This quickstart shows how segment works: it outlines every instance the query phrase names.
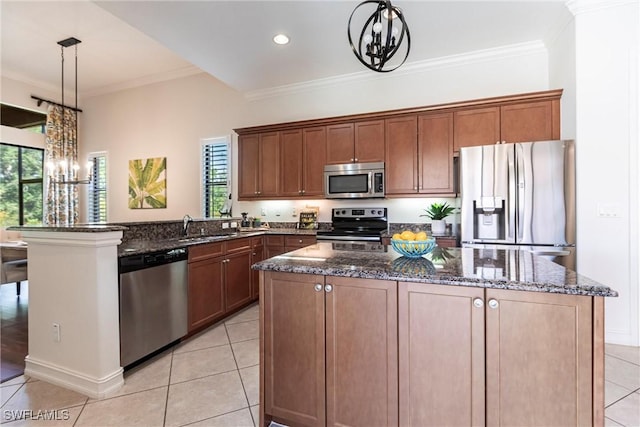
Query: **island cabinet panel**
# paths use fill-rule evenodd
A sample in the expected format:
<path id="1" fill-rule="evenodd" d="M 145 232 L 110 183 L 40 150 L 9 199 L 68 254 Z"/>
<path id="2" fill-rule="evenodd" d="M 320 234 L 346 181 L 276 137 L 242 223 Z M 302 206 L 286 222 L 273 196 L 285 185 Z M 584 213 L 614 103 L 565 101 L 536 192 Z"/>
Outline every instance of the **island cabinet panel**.
<path id="1" fill-rule="evenodd" d="M 459 151 L 459 148 L 495 144 L 500 142 L 500 107 L 494 107 L 474 108 L 466 110 L 456 111 L 454 114 L 454 151 Z"/>
<path id="2" fill-rule="evenodd" d="M 397 319 L 397 291 L 395 282 L 333 277 L 327 277 L 325 289 L 326 319 L 326 416 L 328 426 L 398 426 Z"/>
<path id="3" fill-rule="evenodd" d="M 419 167 L 418 193 L 432 194 L 441 193 L 445 194 L 454 192 L 453 153 L 453 113 L 440 113 L 438 114 L 426 114 L 418 116 L 418 151 Z"/>
<path id="4" fill-rule="evenodd" d="M 304 166 L 302 131 L 301 129 L 281 131 L 281 154 L 280 163 L 282 167 L 280 169 L 280 195 L 296 197 L 302 195 L 303 185 L 303 172 Z"/>
<path id="5" fill-rule="evenodd" d="M 304 157 L 303 170 L 303 181 L 302 196 L 324 196 L 324 187 L 323 183 L 324 175 L 324 166 L 326 162 L 327 153 L 326 142 L 326 132 L 325 127 L 316 127 L 314 128 L 308 128 L 303 130 L 303 153 Z M 281 166 L 284 167 L 289 167 L 288 163 Z"/>
<path id="6" fill-rule="evenodd" d="M 342 123 L 344 124 L 339 124 L 327 126 L 327 138 L 326 142 L 327 152 L 326 164 L 336 164 L 351 163 L 355 162 L 354 145 L 354 123 Z"/>
<path id="7" fill-rule="evenodd" d="M 474 306 L 474 301 L 483 301 L 484 289 L 398 282 L 399 369 L 399 421 L 401 426 L 410 426 L 485 425 L 484 367 L 485 357 L 484 340 L 484 308 Z"/>
<path id="8" fill-rule="evenodd" d="M 593 369 L 592 362 L 593 336 L 592 297 L 529 292 L 518 292 L 486 289 L 486 369 L 487 425 L 576 425 L 593 425 Z"/>
<path id="9" fill-rule="evenodd" d="M 354 150 L 355 162 L 385 162 L 385 124 L 384 120 L 370 120 L 372 121 L 356 122 L 354 125 L 355 133 Z"/>
<path id="10" fill-rule="evenodd" d="M 264 381 L 264 412 L 274 420 L 287 424 L 314 426 L 325 426 L 325 358 L 324 285 L 324 276 L 299 275 L 284 273 L 265 273 L 263 304 L 264 308 L 264 365 L 263 369 Z M 320 287 L 321 291 L 316 291 L 316 285 Z"/>
<path id="11" fill-rule="evenodd" d="M 418 190 L 417 185 L 418 156 L 417 155 L 417 115 L 411 115 L 386 120 L 385 127 L 386 140 L 385 151 L 385 192 L 388 195 L 401 194 L 416 194 Z"/>
<path id="12" fill-rule="evenodd" d="M 265 422 L 276 421 L 286 425 L 324 426 L 353 425 L 398 426 L 397 325 L 397 294 L 395 282 L 342 278 L 288 273 L 266 272 L 264 276 L 263 367 Z"/>

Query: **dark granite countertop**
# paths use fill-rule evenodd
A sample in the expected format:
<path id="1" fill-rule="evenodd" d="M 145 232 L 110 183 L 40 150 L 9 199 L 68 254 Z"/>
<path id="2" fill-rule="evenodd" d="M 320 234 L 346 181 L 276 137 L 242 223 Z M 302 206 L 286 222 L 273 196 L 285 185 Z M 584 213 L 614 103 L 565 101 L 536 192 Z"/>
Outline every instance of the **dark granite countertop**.
<path id="1" fill-rule="evenodd" d="M 34 231 L 57 232 L 100 232 L 123 231 L 128 228 L 124 226 L 104 224 L 78 224 L 70 226 L 46 226 L 48 225 L 16 226 L 8 227 L 8 230 L 23 231 Z"/>
<path id="2" fill-rule="evenodd" d="M 264 235 L 280 234 L 295 235 L 316 235 L 316 230 L 301 230 L 289 228 L 273 228 L 269 229 L 260 229 L 243 231 L 226 233 L 208 236 L 192 236 L 184 238 L 160 239 L 136 239 L 125 242 L 118 246 L 118 257 L 133 255 L 137 255 L 159 251 L 169 250 L 177 248 L 186 247 L 210 243 L 226 241 L 236 239 Z"/>
<path id="3" fill-rule="evenodd" d="M 617 292 L 608 287 L 576 273 L 546 259 L 525 251 L 511 249 L 481 250 L 469 248 L 436 248 L 432 253 L 416 259 L 406 258 L 397 253 L 390 247 L 382 247 L 387 250 L 378 252 L 334 249 L 332 243 L 321 242 L 317 244 L 268 259 L 253 265 L 253 269 L 273 271 L 413 282 L 540 292 L 596 296 L 618 296 Z"/>

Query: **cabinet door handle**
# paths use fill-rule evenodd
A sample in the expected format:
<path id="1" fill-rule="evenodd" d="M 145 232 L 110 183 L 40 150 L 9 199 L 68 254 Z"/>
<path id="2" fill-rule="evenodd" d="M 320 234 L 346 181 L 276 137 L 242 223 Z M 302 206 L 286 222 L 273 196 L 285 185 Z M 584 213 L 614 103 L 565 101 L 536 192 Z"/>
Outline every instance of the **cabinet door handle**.
<path id="1" fill-rule="evenodd" d="M 488 306 L 492 309 L 496 309 L 499 305 L 499 302 L 495 299 L 490 299 L 488 302 Z"/>
<path id="2" fill-rule="evenodd" d="M 322 291 L 323 287 L 322 284 L 318 284 L 320 283 L 316 284 L 315 283 L 314 289 L 317 293 L 318 292 Z"/>
<path id="3" fill-rule="evenodd" d="M 354 158 L 354 160 L 353 158 L 354 162 L 358 162 L 358 158 Z"/>
<path id="4" fill-rule="evenodd" d="M 478 308 L 482 308 L 484 304 L 483 300 L 480 298 L 475 298 L 473 301 L 473 305 Z"/>
<path id="5" fill-rule="evenodd" d="M 304 242 L 300 239 L 299 242 L 300 243 Z"/>
<path id="6" fill-rule="evenodd" d="M 350 161 L 353 162 L 354 162 L 354 158 L 351 158 Z"/>
<path id="7" fill-rule="evenodd" d="M 302 194 L 305 194 L 305 190 L 302 190 Z"/>
<path id="8" fill-rule="evenodd" d="M 332 289 L 332 285 L 328 284 L 327 283 L 324 288 L 327 293 L 331 292 L 333 288 Z"/>

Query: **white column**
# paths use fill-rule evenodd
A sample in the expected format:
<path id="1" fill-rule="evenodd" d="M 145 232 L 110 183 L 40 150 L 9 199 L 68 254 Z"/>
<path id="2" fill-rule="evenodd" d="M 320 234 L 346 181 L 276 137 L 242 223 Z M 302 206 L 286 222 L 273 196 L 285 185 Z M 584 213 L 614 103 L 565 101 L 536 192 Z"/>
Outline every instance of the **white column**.
<path id="1" fill-rule="evenodd" d="M 123 383 L 123 370 L 120 365 L 117 245 L 121 242 L 122 231 L 80 232 L 22 230 L 23 239 L 28 243 L 29 282 L 29 354 L 26 358 L 26 375 L 68 388 L 94 398 L 100 398 L 120 388 Z"/>

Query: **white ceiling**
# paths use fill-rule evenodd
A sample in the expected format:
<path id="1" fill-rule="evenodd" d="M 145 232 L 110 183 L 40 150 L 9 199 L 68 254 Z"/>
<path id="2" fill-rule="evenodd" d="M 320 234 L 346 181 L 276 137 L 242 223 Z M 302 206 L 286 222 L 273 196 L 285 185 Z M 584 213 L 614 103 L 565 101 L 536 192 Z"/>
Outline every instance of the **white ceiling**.
<path id="1" fill-rule="evenodd" d="M 79 91 L 82 97 L 108 92 L 203 70 L 243 93 L 364 71 L 372 73 L 359 63 L 351 51 L 346 35 L 349 16 L 359 1 L 184 1 L 20 1 L 2 0 L 0 4 L 1 20 L 1 67 L 2 75 L 47 88 L 60 88 L 60 48 L 55 42 L 73 36 L 83 41 L 78 47 L 79 69 Z M 396 0 L 393 4 L 402 8 L 411 33 L 411 50 L 407 64 L 457 54 L 527 42 L 549 40 L 572 18 L 563 0 L 533 1 L 406 1 Z M 271 39 L 277 32 L 285 32 L 292 40 L 287 46 L 276 46 Z M 72 66 L 73 48 L 66 48 L 65 59 L 68 67 Z M 66 68 L 67 78 L 73 78 L 72 68 Z"/>

